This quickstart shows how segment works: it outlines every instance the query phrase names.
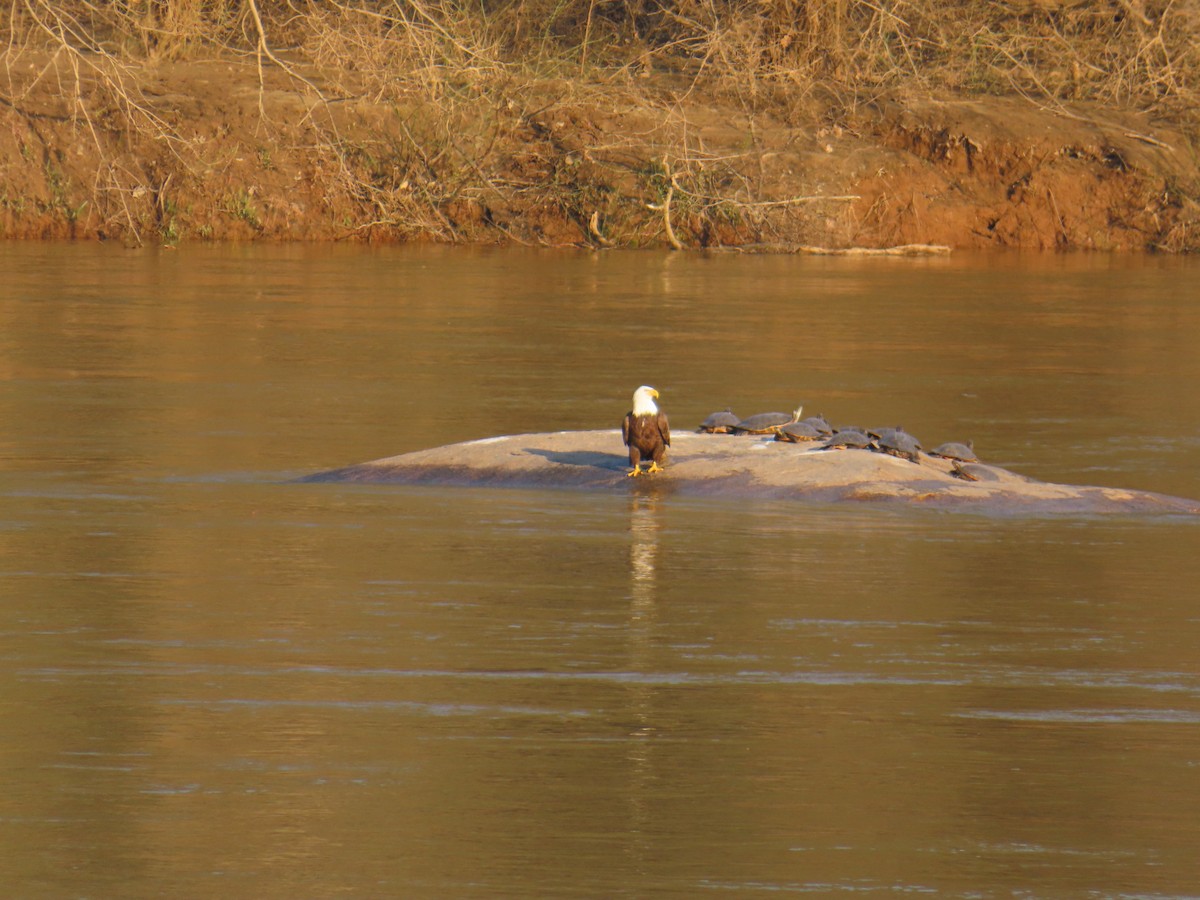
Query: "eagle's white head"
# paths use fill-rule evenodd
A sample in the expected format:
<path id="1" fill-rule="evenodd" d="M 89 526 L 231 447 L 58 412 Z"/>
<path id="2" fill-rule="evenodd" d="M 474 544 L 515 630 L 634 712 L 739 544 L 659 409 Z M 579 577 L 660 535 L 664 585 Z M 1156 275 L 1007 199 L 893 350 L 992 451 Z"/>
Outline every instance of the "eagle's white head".
<path id="1" fill-rule="evenodd" d="M 642 385 L 633 392 L 633 407 L 632 411 L 634 415 L 655 415 L 659 411 L 654 401 L 659 395 L 658 391 L 650 386 Z"/>

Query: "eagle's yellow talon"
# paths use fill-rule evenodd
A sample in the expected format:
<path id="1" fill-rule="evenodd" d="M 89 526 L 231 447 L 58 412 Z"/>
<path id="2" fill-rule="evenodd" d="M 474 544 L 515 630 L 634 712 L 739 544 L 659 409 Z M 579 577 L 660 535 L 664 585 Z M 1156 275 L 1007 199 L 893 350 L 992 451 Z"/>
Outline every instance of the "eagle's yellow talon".
<path id="1" fill-rule="evenodd" d="M 658 473 L 663 471 L 663 467 L 659 466 L 656 462 L 652 461 L 646 473 L 651 474 Z"/>
<path id="2" fill-rule="evenodd" d="M 633 469 L 627 473 L 627 477 L 635 477 L 639 476 L 643 474 L 642 470 L 638 467 Z"/>

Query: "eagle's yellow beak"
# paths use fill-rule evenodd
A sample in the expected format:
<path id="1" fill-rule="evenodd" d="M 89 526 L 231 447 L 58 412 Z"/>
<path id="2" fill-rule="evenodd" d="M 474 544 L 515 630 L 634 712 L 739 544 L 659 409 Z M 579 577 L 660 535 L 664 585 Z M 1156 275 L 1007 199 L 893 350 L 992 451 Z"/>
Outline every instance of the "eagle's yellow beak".
<path id="1" fill-rule="evenodd" d="M 659 397 L 659 393 L 656 389 L 650 388 L 650 392 L 654 398 L 658 398 Z"/>

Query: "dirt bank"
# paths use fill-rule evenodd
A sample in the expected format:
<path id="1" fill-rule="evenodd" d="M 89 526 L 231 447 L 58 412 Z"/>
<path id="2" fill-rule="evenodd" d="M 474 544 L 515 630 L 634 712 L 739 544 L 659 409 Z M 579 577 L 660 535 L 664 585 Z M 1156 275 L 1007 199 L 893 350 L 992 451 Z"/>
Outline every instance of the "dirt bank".
<path id="1" fill-rule="evenodd" d="M 628 462 L 617 431 L 598 430 L 494 437 L 416 452 L 311 475 L 304 482 L 352 482 L 646 491 L 732 498 L 895 503 L 996 514 L 1096 514 L 1101 513 L 1200 514 L 1200 502 L 1140 491 L 1039 482 L 998 467 L 973 463 L 962 466 L 973 481 L 954 475 L 952 462 L 920 454 L 919 463 L 867 450 L 826 451 L 811 444 L 779 443 L 770 438 L 675 433 L 665 473 L 635 479 L 627 478 Z"/>
<path id="2" fill-rule="evenodd" d="M 527 80 L 495 92 L 381 101 L 366 95 L 333 97 L 316 71 L 304 76 L 239 58 L 145 64 L 120 80 L 63 56 L 26 54 L 4 74 L 0 98 L 0 238 L 104 238 L 170 244 L 197 239 L 237 239 L 510 242 L 562 246 L 795 248 L 938 244 L 958 248 L 996 247 L 1184 251 L 1200 249 L 1200 166 L 1196 149 L 1183 134 L 1144 115 L 1078 104 L 1048 108 L 1018 97 L 787 103 L 786 97 L 754 105 L 668 72 L 621 73 L 592 81 Z"/>

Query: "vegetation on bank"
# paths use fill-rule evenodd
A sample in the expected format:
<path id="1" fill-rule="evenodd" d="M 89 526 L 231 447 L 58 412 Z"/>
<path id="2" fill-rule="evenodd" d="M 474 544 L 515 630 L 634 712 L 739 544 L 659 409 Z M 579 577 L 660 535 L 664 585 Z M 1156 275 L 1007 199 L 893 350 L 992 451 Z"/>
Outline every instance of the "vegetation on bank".
<path id="1" fill-rule="evenodd" d="M 534 73 L 580 76 L 661 65 L 720 83 L 745 98 L 781 86 L 803 94 L 827 89 L 852 99 L 888 89 L 1018 92 L 1046 100 L 1092 100 L 1111 105 L 1137 105 L 1179 116 L 1193 116 L 1200 107 L 1200 5 L 1193 0 L 775 0 L 750 4 L 739 0 L 367 0 L 124 0 L 105 4 L 85 0 L 16 0 L 2 24 L 8 55 L 36 45 L 81 54 L 87 66 L 109 67 L 118 87 L 121 66 L 196 56 L 217 50 L 262 56 L 279 66 L 296 59 L 338 75 L 334 88 L 343 95 L 371 89 L 380 97 L 413 91 L 485 90 L 506 79 Z"/>
<path id="2" fill-rule="evenodd" d="M 193 126 L 147 93 L 147 80 L 167 66 L 220 59 L 251 68 L 260 87 L 259 108 L 266 120 L 268 92 L 287 89 L 308 98 L 296 117 L 305 129 L 310 172 L 327 194 L 340 189 L 371 213 L 342 214 L 348 230 L 388 224 L 401 238 L 423 235 L 452 240 L 468 221 L 492 217 L 476 200 L 483 192 L 501 196 L 511 187 L 486 164 L 491 146 L 522 121 L 536 131 L 547 82 L 565 83 L 603 104 L 616 95 L 629 104 L 667 77 L 681 95 L 702 90 L 750 116 L 765 112 L 790 122 L 823 122 L 836 128 L 863 105 L 918 96 L 1018 96 L 1053 110 L 1082 102 L 1144 112 L 1170 122 L 1194 144 L 1200 131 L 1200 0 L 771 0 L 315 0 L 14 0 L 0 24 L 0 104 L 27 116 L 35 132 L 41 117 L 61 118 L 106 161 L 87 190 L 72 192 L 67 162 L 52 153 L 41 161 L 50 196 L 40 199 L 72 227 L 89 217 L 128 237 L 155 231 L 167 242 L 181 236 L 185 175 L 161 175 L 171 166 L 203 183 L 214 166 Z M 737 229 L 747 208 L 728 201 L 715 166 L 689 166 L 687 190 L 667 155 L 636 173 L 642 189 L 652 192 L 672 240 L 668 207 L 675 189 L 676 213 L 687 214 L 687 202 L 709 229 Z M 571 147 L 559 162 L 535 174 L 569 183 L 556 201 L 581 222 L 605 207 L 604 187 L 573 177 Z M 250 189 L 230 185 L 217 204 L 252 233 L 268 227 Z M 391 109 L 397 121 L 385 139 L 360 140 L 349 111 L 365 102 Z M 261 168 L 268 171 L 285 144 L 264 139 L 253 149 Z M 117 151 L 141 153 L 141 162 L 113 164 Z M 57 103 L 55 110 L 32 102 L 48 97 Z M 13 219 L 13 196 L 0 197 Z M 24 137 L 19 152 L 33 153 Z"/>

